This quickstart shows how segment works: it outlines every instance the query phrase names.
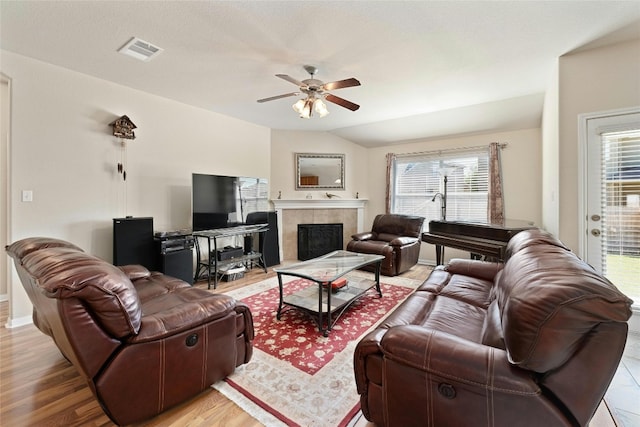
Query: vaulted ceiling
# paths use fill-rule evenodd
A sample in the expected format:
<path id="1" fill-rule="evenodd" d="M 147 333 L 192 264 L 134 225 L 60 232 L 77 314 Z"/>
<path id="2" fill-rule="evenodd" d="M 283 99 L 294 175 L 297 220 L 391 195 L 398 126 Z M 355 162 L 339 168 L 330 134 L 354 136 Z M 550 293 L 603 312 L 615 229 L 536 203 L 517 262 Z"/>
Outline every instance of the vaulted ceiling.
<path id="1" fill-rule="evenodd" d="M 540 126 L 543 100 L 559 57 L 574 50 L 640 37 L 640 1 L 572 1 L 135 1 L 0 1 L 0 45 L 2 49 L 232 117 L 276 129 L 327 131 L 365 146 L 387 145 L 414 139 Z M 309 77 L 302 65 L 314 65 L 320 70 L 315 77 L 326 82 L 356 77 L 362 85 L 332 92 L 362 106 L 355 113 L 328 102 L 329 116 L 301 120 L 291 107 L 298 97 L 290 97 L 259 104 L 255 100 L 298 90 L 293 84 L 274 76 L 283 73 L 301 81 Z M 142 62 L 117 52 L 134 35 L 165 50 L 149 62 Z"/>

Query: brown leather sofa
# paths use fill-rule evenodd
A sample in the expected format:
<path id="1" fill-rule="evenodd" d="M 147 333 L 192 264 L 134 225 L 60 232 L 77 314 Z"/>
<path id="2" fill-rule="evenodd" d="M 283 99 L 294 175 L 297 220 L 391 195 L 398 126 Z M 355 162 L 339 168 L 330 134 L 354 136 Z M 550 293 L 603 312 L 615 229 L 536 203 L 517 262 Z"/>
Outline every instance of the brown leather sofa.
<path id="1" fill-rule="evenodd" d="M 505 264 L 472 260 L 454 259 L 446 266 L 437 267 L 425 282 L 375 329 L 358 343 L 354 356 L 355 376 L 363 413 L 367 419 L 382 426 L 586 426 L 596 410 L 619 364 L 627 338 L 627 321 L 631 314 L 631 301 L 551 235 L 537 229 L 520 232 L 509 241 Z"/>
<path id="2" fill-rule="evenodd" d="M 381 265 L 381 274 L 388 276 L 395 276 L 408 270 L 418 262 L 421 242 L 420 238 L 424 221 L 423 217 L 394 214 L 379 214 L 374 219 L 371 231 L 352 235 L 352 240 L 347 245 L 347 251 L 370 254 L 385 255 Z M 373 271 L 376 266 L 368 266 L 363 269 Z"/>
<path id="3" fill-rule="evenodd" d="M 19 276 L 33 304 L 33 321 L 43 333 L 51 336 L 62 353 L 78 370 L 111 420 L 120 425 L 142 421 L 192 397 L 233 372 L 236 366 L 249 362 L 252 355 L 253 324 L 249 307 L 227 296 L 192 287 L 185 282 L 136 265 L 117 267 L 86 253 L 71 243 L 51 238 L 27 238 L 7 246 L 7 252 L 12 257 Z"/>

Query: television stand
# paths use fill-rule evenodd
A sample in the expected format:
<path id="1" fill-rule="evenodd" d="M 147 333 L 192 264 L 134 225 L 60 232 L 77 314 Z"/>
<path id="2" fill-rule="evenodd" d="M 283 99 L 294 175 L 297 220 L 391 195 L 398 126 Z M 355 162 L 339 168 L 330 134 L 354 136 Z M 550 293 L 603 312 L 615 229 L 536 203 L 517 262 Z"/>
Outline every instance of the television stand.
<path id="1" fill-rule="evenodd" d="M 262 267 L 266 274 L 267 268 L 264 258 L 264 239 L 259 239 L 260 243 L 260 247 L 258 252 L 251 252 L 234 257 L 222 260 L 218 259 L 218 239 L 240 236 L 250 236 L 267 232 L 269 229 L 267 224 L 253 224 L 251 225 L 243 225 L 225 228 L 199 231 L 193 233 L 195 242 L 197 262 L 196 263 L 196 270 L 194 278 L 194 284 L 206 273 L 208 281 L 208 289 L 211 289 L 212 277 L 214 289 L 217 288 L 218 279 L 220 275 L 224 274 L 223 268 L 235 264 L 242 264 L 245 268 L 250 269 L 256 264 Z M 200 239 L 204 240 L 201 245 Z M 203 243 L 206 239 L 206 245 Z"/>

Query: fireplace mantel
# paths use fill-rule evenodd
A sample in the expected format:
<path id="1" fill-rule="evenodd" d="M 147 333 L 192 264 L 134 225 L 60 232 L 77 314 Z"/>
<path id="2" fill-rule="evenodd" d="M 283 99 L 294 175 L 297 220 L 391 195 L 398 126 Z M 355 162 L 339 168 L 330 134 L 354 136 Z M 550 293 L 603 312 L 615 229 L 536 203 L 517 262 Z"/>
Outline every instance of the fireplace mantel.
<path id="1" fill-rule="evenodd" d="M 341 208 L 343 209 L 348 208 L 363 209 L 368 199 L 276 199 L 272 201 L 276 210 L 291 209 L 330 209 Z"/>
<path id="2" fill-rule="evenodd" d="M 280 251 L 280 259 L 283 259 L 283 212 L 289 209 L 302 210 L 307 209 L 311 210 L 328 209 L 356 209 L 357 215 L 357 231 L 360 232 L 364 231 L 364 209 L 368 199 L 347 199 L 335 198 L 333 199 L 277 199 L 271 200 L 277 213 L 278 231 L 278 235 Z"/>

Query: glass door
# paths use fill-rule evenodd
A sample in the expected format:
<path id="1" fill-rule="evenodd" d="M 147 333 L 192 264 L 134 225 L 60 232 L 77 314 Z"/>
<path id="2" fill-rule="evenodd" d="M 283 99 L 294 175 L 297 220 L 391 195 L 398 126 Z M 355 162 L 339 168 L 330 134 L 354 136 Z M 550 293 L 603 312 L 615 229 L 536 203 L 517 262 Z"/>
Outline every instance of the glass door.
<path id="1" fill-rule="evenodd" d="M 640 112 L 620 115 L 587 119 L 587 180 L 586 195 L 587 200 L 586 217 L 586 261 L 608 278 L 623 292 L 635 301 L 637 307 L 640 302 Z"/>

